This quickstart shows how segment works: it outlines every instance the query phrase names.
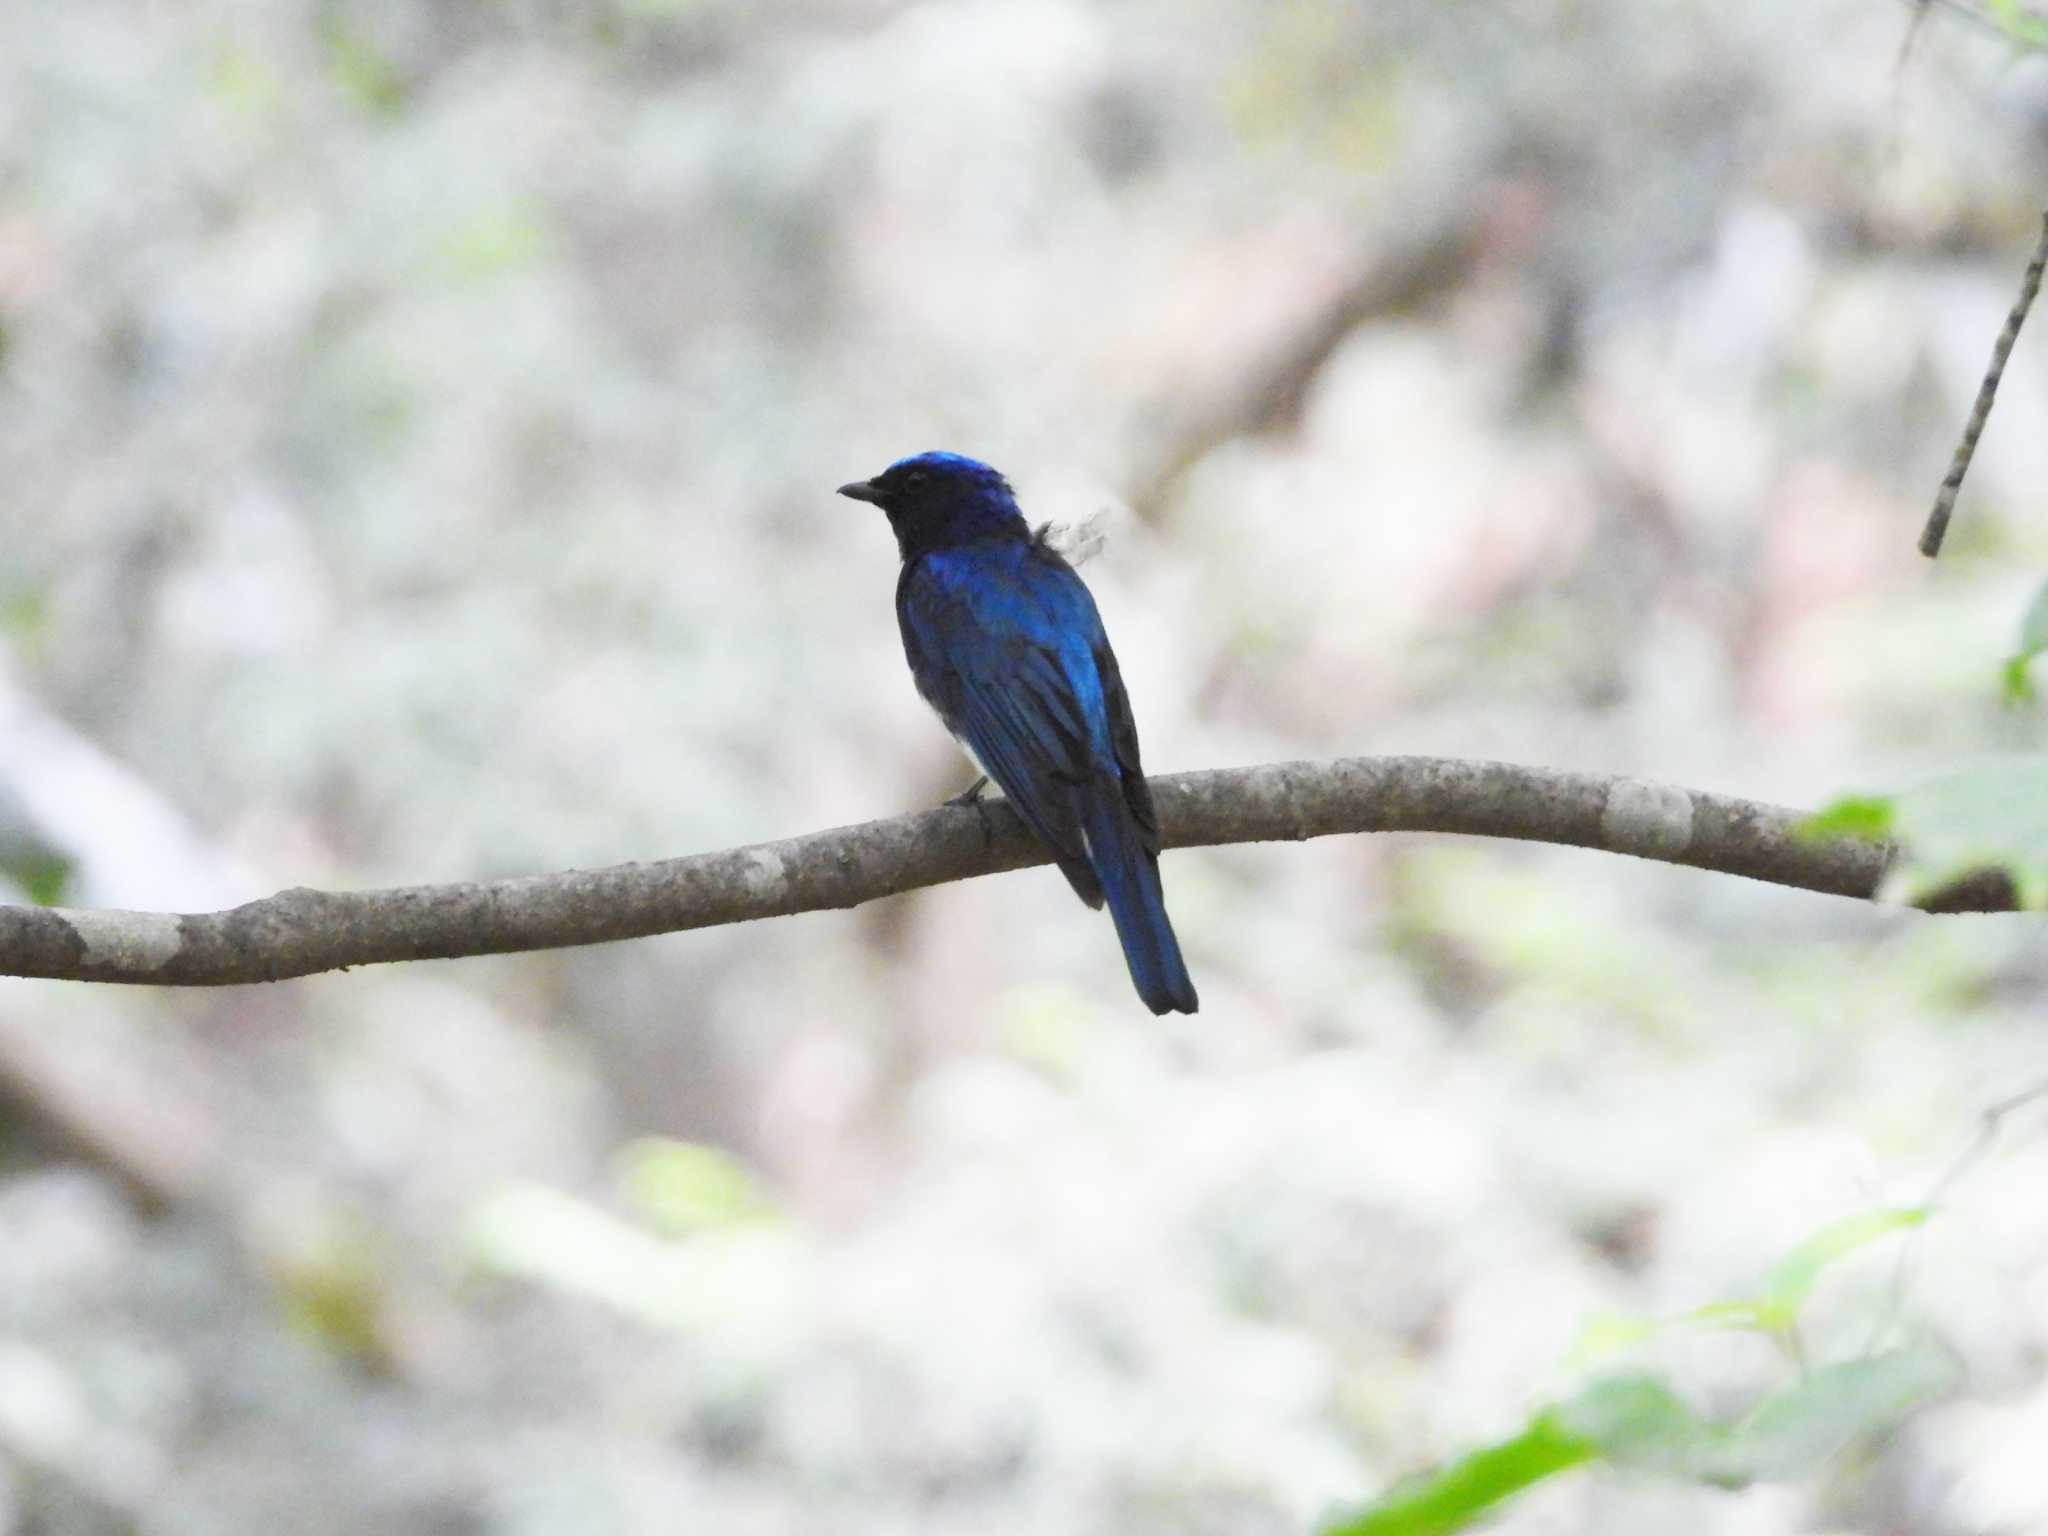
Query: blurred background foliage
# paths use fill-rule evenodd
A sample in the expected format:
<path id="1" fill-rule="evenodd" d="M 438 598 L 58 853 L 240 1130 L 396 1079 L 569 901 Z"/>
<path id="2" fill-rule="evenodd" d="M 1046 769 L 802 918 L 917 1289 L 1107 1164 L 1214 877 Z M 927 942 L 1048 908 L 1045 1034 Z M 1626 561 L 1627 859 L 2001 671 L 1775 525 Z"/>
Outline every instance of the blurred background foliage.
<path id="1" fill-rule="evenodd" d="M 830 488 L 932 445 L 1001 464 L 1039 518 L 1109 517 L 1091 567 L 1158 771 L 1344 752 L 1443 752 L 1624 772 L 1797 804 L 1889 797 L 2038 742 L 2027 603 L 2048 565 L 2048 368 L 2023 336 L 1940 565 L 1913 544 L 2015 283 L 2048 186 L 2048 79 L 2034 12 L 2016 3 L 1198 0 L 498 0 L 73 1 L 0 7 L 0 868 L 21 900 L 215 907 L 281 887 L 434 880 L 656 857 L 893 813 L 953 792 L 964 772 L 902 673 L 887 530 Z M 2018 1533 L 2048 1526 L 2048 1146 L 2028 1105 L 1947 1185 L 1985 1110 L 2040 1077 L 2048 946 L 2033 919 L 1932 920 L 1579 852 L 1399 837 L 1171 854 L 1166 881 L 1205 1010 L 1161 1024 L 1133 1006 L 1111 933 L 1043 869 L 834 913 L 601 950 L 368 972 L 189 997 L 14 982 L 0 988 L 0 1532 L 319 1532 L 1294 1531 L 1354 1510 L 1464 1512 L 1428 1498 L 1576 1464 L 1496 1511 L 1500 1531 Z M 1794 1308 L 1796 1327 L 1621 1327 L 1763 1295 Z M 1875 1220 L 1785 1299 L 1780 1256 Z"/>

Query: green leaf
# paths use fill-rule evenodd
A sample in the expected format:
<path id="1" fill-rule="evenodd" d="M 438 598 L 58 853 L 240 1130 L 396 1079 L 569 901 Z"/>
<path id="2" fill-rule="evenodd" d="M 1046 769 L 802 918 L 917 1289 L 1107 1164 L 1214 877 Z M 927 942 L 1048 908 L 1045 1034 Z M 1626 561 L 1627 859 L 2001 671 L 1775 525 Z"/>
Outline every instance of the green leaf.
<path id="1" fill-rule="evenodd" d="M 1953 1356 L 1932 1346 L 1914 1346 L 1822 1367 L 1763 1399 L 1739 1421 L 1725 1424 L 1699 1418 L 1664 1380 L 1647 1372 L 1609 1374 L 1532 1419 L 1523 1432 L 1400 1485 L 1370 1509 L 1324 1528 L 1323 1536 L 1437 1536 L 1462 1529 L 1491 1507 L 1547 1477 L 1594 1460 L 1674 1478 L 1729 1487 L 1805 1475 L 1862 1437 L 1891 1430 L 1921 1404 L 1954 1388 L 1960 1373 Z M 1675 1321 L 1782 1334 L 1791 1328 L 1822 1274 L 1837 1261 L 1928 1220 L 1927 1207 L 1867 1211 L 1829 1224 L 1793 1248 L 1765 1275 L 1758 1296 L 1705 1305 Z M 1609 1318 L 1586 1325 L 1574 1355 L 1623 1349 L 1667 1326 Z"/>
<path id="2" fill-rule="evenodd" d="M 1624 1352 L 1655 1337 L 1661 1324 L 1641 1318 L 1610 1314 L 1599 1314 L 1588 1318 L 1580 1327 L 1565 1357 L 1565 1369 L 1577 1373 L 1604 1359 Z"/>
<path id="3" fill-rule="evenodd" d="M 2016 706 L 2032 702 L 2036 694 L 2030 672 L 2031 654 L 2016 654 L 2006 661 L 2001 670 L 2000 694 L 2007 704 Z"/>
<path id="4" fill-rule="evenodd" d="M 1768 1397 L 1731 1430 L 1716 1430 L 1701 1446 L 1693 1472 L 1703 1480 L 1729 1486 L 1806 1476 L 1859 1440 L 1894 1429 L 1922 1405 L 1953 1390 L 1960 1381 L 1960 1367 L 1951 1353 L 1921 1344 L 1812 1370 L 1789 1388 Z"/>
<path id="5" fill-rule="evenodd" d="M 1322 1536 L 1441 1536 L 1464 1528 L 1492 1507 L 1544 1479 L 1596 1460 L 1619 1467 L 1727 1487 L 1806 1476 L 1862 1438 L 1891 1431 L 1925 1403 L 1954 1390 L 1960 1379 L 1960 1366 L 1949 1352 L 1932 1346 L 1912 1346 L 1816 1369 L 1768 1397 L 1733 1425 L 1703 1420 L 1661 1379 L 1646 1373 L 1605 1376 L 1533 1419 L 1522 1433 L 1403 1483 L 1370 1509 L 1323 1527 Z M 1844 1235 L 1842 1253 L 1857 1246 Z"/>
<path id="6" fill-rule="evenodd" d="M 678 1326 L 689 1315 L 674 1246 L 641 1228 L 583 1200 L 537 1184 L 519 1182 L 502 1189 L 478 1206 L 469 1223 L 468 1245 L 477 1266 L 484 1271 L 522 1276 L 567 1292 L 597 1299 L 621 1312 L 660 1326 Z"/>
<path id="7" fill-rule="evenodd" d="M 601 1302 L 629 1317 L 695 1338 L 702 1347 L 709 1381 L 756 1382 L 801 1358 L 823 1305 L 815 1279 L 820 1270 L 801 1233 L 788 1223 L 757 1222 L 723 1227 L 679 1239 L 663 1237 L 586 1201 L 532 1182 L 514 1182 L 479 1203 L 466 1225 L 466 1250 L 480 1276 L 512 1277 Z"/>
<path id="8" fill-rule="evenodd" d="M 1823 1271 L 1837 1261 L 1889 1235 L 1921 1226 L 1932 1212 L 1925 1207 L 1881 1209 L 1847 1217 L 1828 1225 L 1795 1247 L 1768 1272 L 1755 1305 L 1767 1328 L 1790 1328 Z"/>
<path id="9" fill-rule="evenodd" d="M 1715 1328 L 1742 1329 L 1768 1332 L 1775 1331 L 1761 1304 L 1753 1300 L 1711 1302 L 1681 1316 L 1679 1321 Z"/>
<path id="10" fill-rule="evenodd" d="M 665 1138 L 646 1138 L 630 1144 L 621 1155 L 621 1178 L 625 1193 L 657 1227 L 673 1235 L 759 1220 L 771 1213 L 751 1173 L 729 1155 L 710 1146 Z"/>
<path id="11" fill-rule="evenodd" d="M 1683 1325 L 1783 1334 L 1792 1328 L 1819 1277 L 1830 1265 L 1889 1235 L 1922 1225 L 1932 1213 L 1927 1207 L 1866 1211 L 1831 1223 L 1796 1246 L 1766 1273 L 1755 1296 L 1718 1300 L 1660 1323 L 1620 1318 L 1599 1318 L 1584 1326 L 1568 1358 L 1582 1364 L 1643 1342 L 1668 1326 Z"/>
<path id="12" fill-rule="evenodd" d="M 2044 19 L 2021 5 L 2018 0 L 1987 0 L 1988 8 L 1993 20 L 2010 41 L 2027 48 L 2048 48 L 2048 19 Z"/>
<path id="13" fill-rule="evenodd" d="M 1794 830 L 1798 836 L 1815 841 L 1849 838 L 1870 842 L 1883 842 L 1891 836 L 1894 818 L 1894 800 L 1879 796 L 1848 795 L 1837 799 L 1797 824 Z"/>
<path id="14" fill-rule="evenodd" d="M 1596 1454 L 1596 1446 L 1569 1429 L 1555 1413 L 1544 1413 L 1534 1418 L 1520 1435 L 1474 1452 L 1438 1470 L 1404 1482 L 1370 1509 L 1323 1527 L 1323 1536 L 1438 1536 L 1463 1529 L 1492 1506 L 1542 1480 L 1587 1462 Z"/>
<path id="15" fill-rule="evenodd" d="M 76 867 L 71 860 L 39 843 L 0 838 L 0 873 L 13 881 L 34 904 L 45 907 L 62 905 L 70 889 Z"/>
<path id="16" fill-rule="evenodd" d="M 1858 1440 L 1893 1429 L 1921 1405 L 1954 1389 L 1961 1374 L 1953 1355 L 1932 1346 L 1913 1346 L 1816 1369 L 1785 1389 L 1768 1396 L 1738 1422 L 1728 1426 L 1697 1418 L 1665 1383 L 1648 1375 L 1614 1377 L 1595 1382 L 1555 1411 L 1562 1431 L 1588 1442 L 1607 1463 L 1729 1487 L 1807 1475 Z"/>
<path id="17" fill-rule="evenodd" d="M 1593 1446 L 1601 1457 L 1617 1465 L 1679 1473 L 1685 1472 L 1712 1427 L 1702 1424 L 1668 1385 L 1645 1372 L 1598 1378 L 1554 1410 L 1562 1429 Z"/>
<path id="18" fill-rule="evenodd" d="M 1922 1225 L 1932 1212 L 1926 1208 L 1896 1208 L 1860 1213 L 1829 1224 L 1791 1250 L 1765 1276 L 1756 1296 L 1713 1302 L 1682 1315 L 1677 1321 L 1710 1327 L 1751 1330 L 1780 1335 L 1792 1329 L 1822 1272 L 1835 1262 L 1891 1234 Z"/>
<path id="19" fill-rule="evenodd" d="M 1897 797 L 1895 831 L 1904 853 L 1897 868 L 1911 899 L 1923 896 L 1972 871 L 1993 867 L 2009 872 L 2024 907 L 2038 908 L 2048 896 L 2048 757 L 2036 754 L 2002 759 L 1934 781 Z"/>
<path id="20" fill-rule="evenodd" d="M 2034 693 L 2030 673 L 2030 664 L 2035 657 L 2048 650 L 2048 581 L 2036 590 L 2022 617 L 2018 647 L 2014 655 L 2008 659 L 2002 670 L 2002 692 L 2008 703 L 2023 703 L 2032 699 Z"/>

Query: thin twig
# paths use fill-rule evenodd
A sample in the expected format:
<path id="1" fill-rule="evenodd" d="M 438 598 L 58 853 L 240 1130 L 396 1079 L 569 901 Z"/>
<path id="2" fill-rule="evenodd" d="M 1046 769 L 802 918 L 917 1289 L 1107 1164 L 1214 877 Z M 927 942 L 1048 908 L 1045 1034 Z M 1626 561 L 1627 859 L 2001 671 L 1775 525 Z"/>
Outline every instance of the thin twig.
<path id="1" fill-rule="evenodd" d="M 1981 1112 L 1977 1134 L 1952 1165 L 1938 1180 L 1922 1203 L 1929 1208 L 1937 1207 L 1950 1195 L 1961 1180 L 1989 1151 L 1999 1135 L 2007 1118 L 2041 1098 L 2048 1097 L 2048 1080 L 2044 1080 L 1991 1105 Z"/>
<path id="2" fill-rule="evenodd" d="M 1914 45 L 1931 7 L 1932 0 L 1907 0 L 1912 8 L 1912 13 L 1903 32 L 1895 59 L 1893 72 L 1895 85 L 1903 74 Z"/>
<path id="3" fill-rule="evenodd" d="M 1924 12 L 1937 2 L 1942 10 L 1960 20 L 1999 37 L 2009 37 L 2010 33 L 1997 19 L 1979 7 L 1964 0 L 1903 0 L 1917 12 Z M 2041 19 L 2030 9 L 2021 12 L 2023 21 L 2033 21 Z"/>
<path id="4" fill-rule="evenodd" d="M 1920 552 L 1931 559 L 1939 554 L 1957 498 L 1993 404 L 2007 361 L 2041 284 L 2044 271 L 2048 266 L 2048 214 L 2044 214 L 2041 233 L 2022 281 L 2020 292 L 1995 343 L 1993 353 L 1948 471 L 1940 487 L 1919 542 Z"/>
<path id="5" fill-rule="evenodd" d="M 1991 1105 L 1981 1112 L 1977 1132 L 1961 1153 L 1937 1179 L 1920 1203 L 1920 1209 L 1930 1214 L 1938 1211 L 1966 1174 L 1992 1149 L 2008 1117 L 2048 1095 L 2048 1080 L 2042 1080 Z M 1895 1260 L 1884 1303 L 1880 1308 L 1864 1353 L 1872 1353 L 1903 1312 L 1906 1290 L 1924 1226 L 1916 1226 L 1907 1233 Z"/>

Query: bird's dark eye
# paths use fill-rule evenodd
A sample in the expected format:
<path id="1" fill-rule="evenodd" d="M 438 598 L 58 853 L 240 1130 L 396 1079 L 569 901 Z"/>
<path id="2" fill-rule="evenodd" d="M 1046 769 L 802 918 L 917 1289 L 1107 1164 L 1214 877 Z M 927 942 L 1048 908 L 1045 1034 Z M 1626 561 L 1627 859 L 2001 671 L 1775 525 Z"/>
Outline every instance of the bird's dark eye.
<path id="1" fill-rule="evenodd" d="M 927 471 L 920 469 L 911 471 L 906 477 L 906 484 L 913 487 L 925 484 L 930 479 Z"/>

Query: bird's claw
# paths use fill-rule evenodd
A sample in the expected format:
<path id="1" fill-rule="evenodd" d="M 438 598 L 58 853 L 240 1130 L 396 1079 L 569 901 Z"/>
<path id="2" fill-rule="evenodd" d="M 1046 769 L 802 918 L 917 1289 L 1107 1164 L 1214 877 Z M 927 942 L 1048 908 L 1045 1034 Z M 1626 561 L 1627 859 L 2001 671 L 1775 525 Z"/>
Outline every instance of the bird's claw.
<path id="1" fill-rule="evenodd" d="M 967 789 L 943 802 L 947 806 L 965 807 L 979 804 L 990 781 L 987 775 L 983 773 Z"/>
<path id="2" fill-rule="evenodd" d="M 993 829 L 984 795 L 990 781 L 987 775 L 983 773 L 967 789 L 943 802 L 948 807 L 971 807 L 975 812 L 981 827 L 985 847 L 993 841 Z"/>

